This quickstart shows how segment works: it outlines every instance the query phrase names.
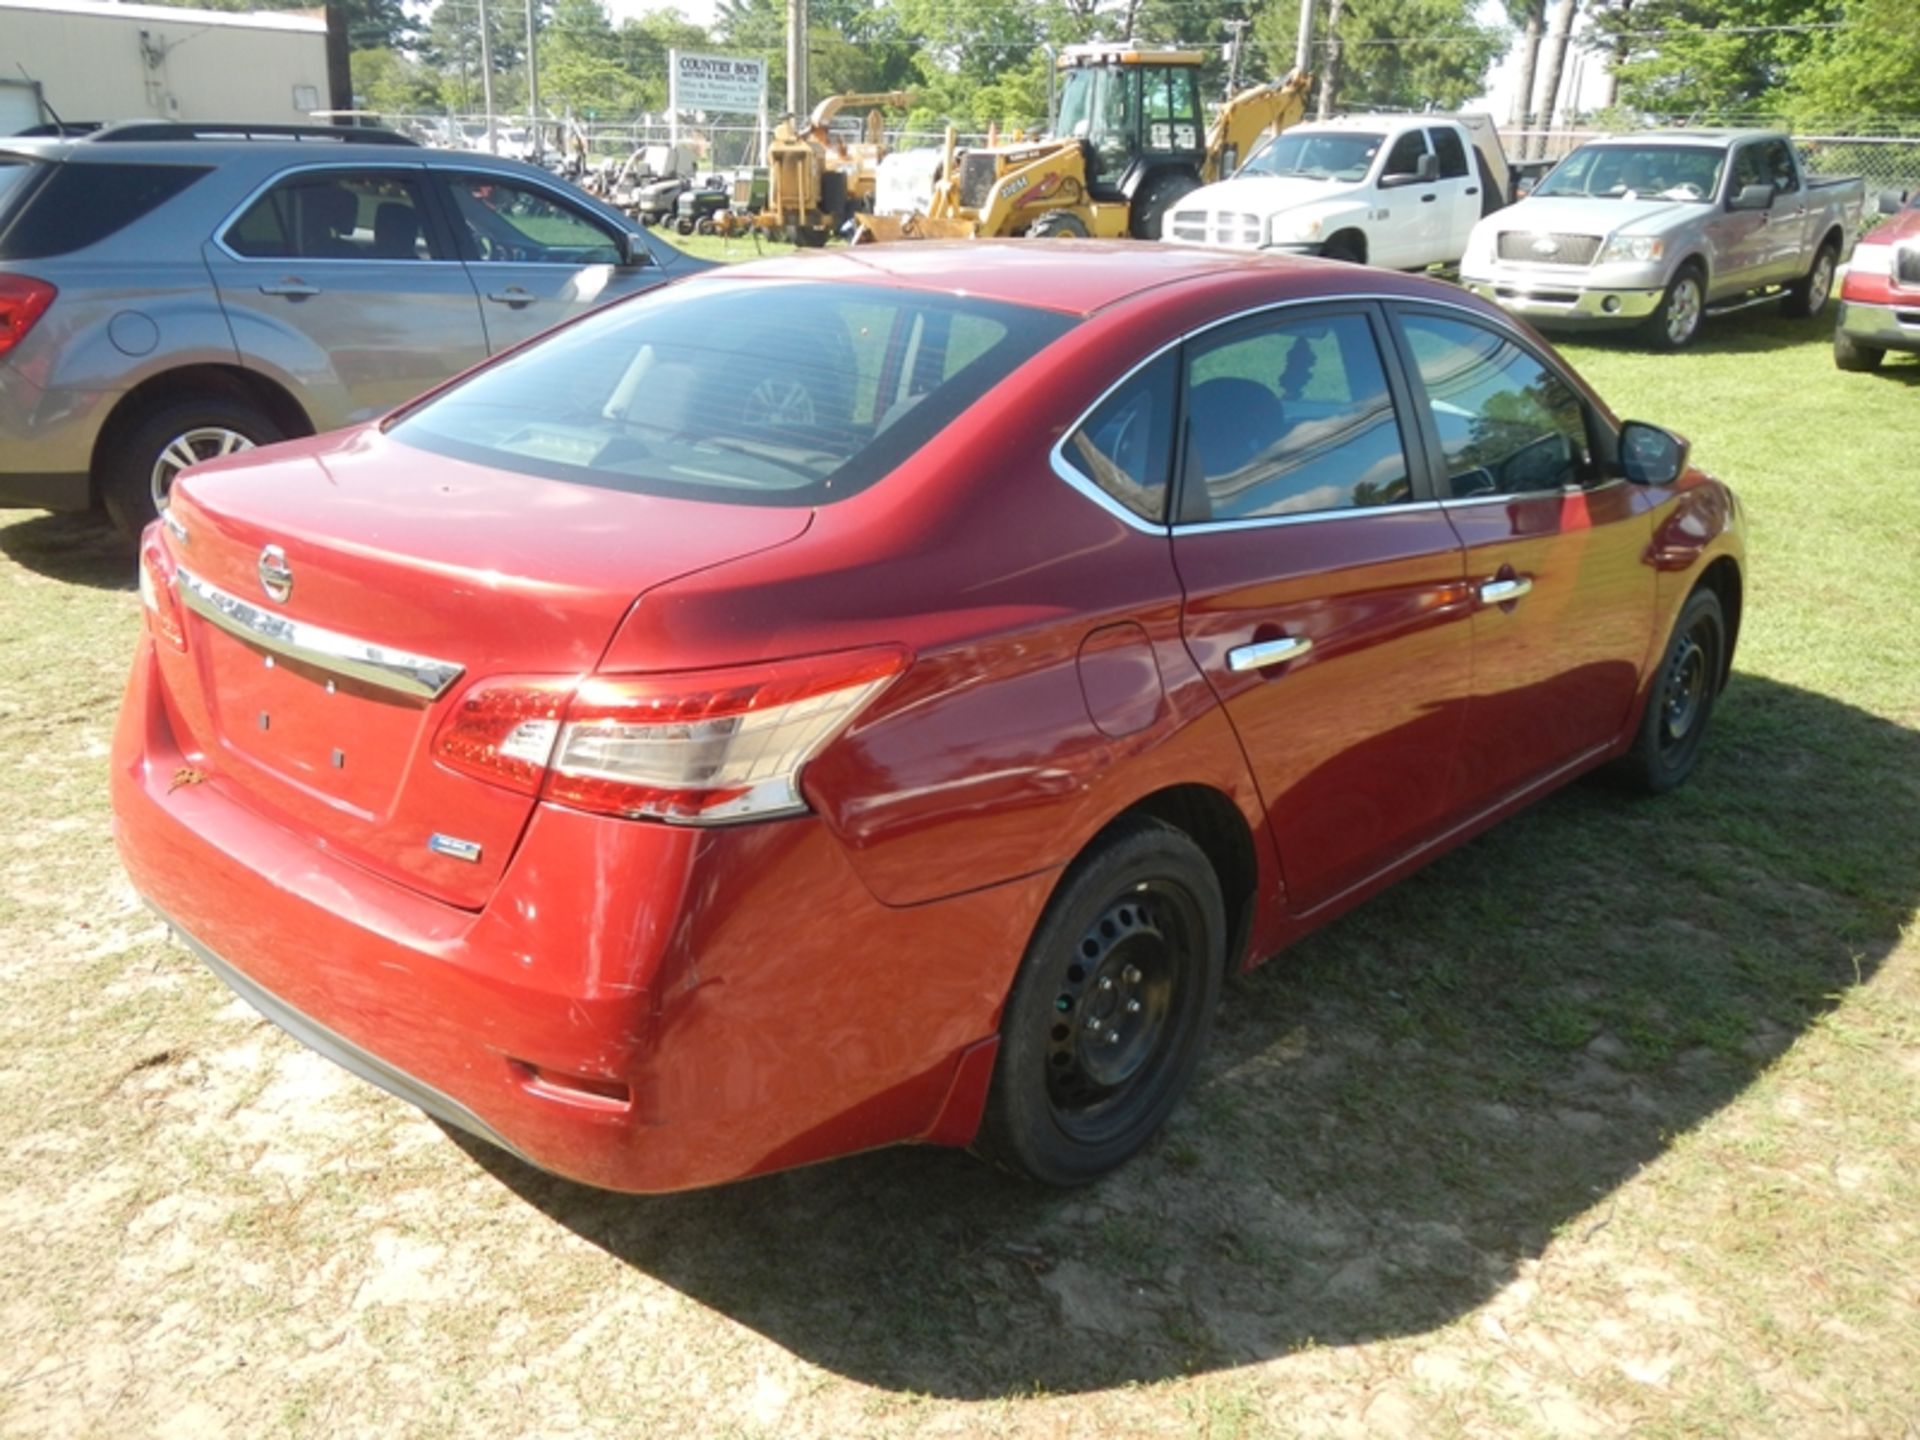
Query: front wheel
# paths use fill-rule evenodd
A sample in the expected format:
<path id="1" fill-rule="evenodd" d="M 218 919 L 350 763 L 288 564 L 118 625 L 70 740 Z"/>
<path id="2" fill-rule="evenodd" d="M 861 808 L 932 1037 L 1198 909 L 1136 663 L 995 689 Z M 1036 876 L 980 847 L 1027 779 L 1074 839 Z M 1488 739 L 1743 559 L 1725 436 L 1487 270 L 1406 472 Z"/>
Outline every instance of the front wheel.
<path id="1" fill-rule="evenodd" d="M 1613 766 L 1613 777 L 1634 790 L 1649 794 L 1665 794 L 1685 782 L 1694 768 L 1719 693 L 1727 659 L 1724 614 L 1717 594 L 1703 587 L 1692 594 L 1681 611 L 1649 691 L 1646 709 L 1632 749 Z"/>
<path id="2" fill-rule="evenodd" d="M 187 467 L 282 439 L 282 431 L 272 420 L 248 403 L 221 395 L 166 403 L 136 421 L 111 449 L 99 478 L 100 498 L 117 528 L 134 538 L 166 508 L 174 482 Z"/>
<path id="3" fill-rule="evenodd" d="M 1697 334 L 1705 309 L 1705 291 L 1701 271 L 1690 263 L 1678 272 L 1668 286 L 1659 305 L 1646 322 L 1646 333 L 1656 349 L 1676 352 L 1690 344 Z"/>
<path id="4" fill-rule="evenodd" d="M 1860 343 L 1845 332 L 1836 330 L 1833 343 L 1834 363 L 1839 370 L 1851 372 L 1868 372 L 1878 369 L 1884 360 L 1886 353 L 1884 349 Z"/>
<path id="5" fill-rule="evenodd" d="M 1034 933 L 1003 1015 L 1000 1050 L 976 1149 L 988 1159 L 1043 1183 L 1067 1187 L 1096 1180 L 1138 1152 L 1166 1119 L 1189 1085 L 1207 1044 L 1227 962 L 1225 908 L 1217 878 L 1205 855 L 1187 834 L 1155 819 L 1126 820 L 1069 869 Z"/>
<path id="6" fill-rule="evenodd" d="M 1027 232 L 1029 238 L 1086 238 L 1091 233 L 1085 222 L 1073 210 L 1057 209 L 1043 214 L 1036 219 Z"/>

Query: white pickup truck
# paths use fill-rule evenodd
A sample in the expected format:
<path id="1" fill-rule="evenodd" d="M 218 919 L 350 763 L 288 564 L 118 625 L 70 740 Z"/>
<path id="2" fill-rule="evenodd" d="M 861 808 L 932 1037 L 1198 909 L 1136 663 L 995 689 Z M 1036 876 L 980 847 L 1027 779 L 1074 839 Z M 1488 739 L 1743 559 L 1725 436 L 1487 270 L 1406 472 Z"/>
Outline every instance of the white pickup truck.
<path id="1" fill-rule="evenodd" d="M 1408 271 L 1452 264 L 1461 258 L 1476 222 L 1507 202 L 1510 180 L 1497 132 L 1488 116 L 1362 115 L 1294 126 L 1257 148 L 1232 178 L 1193 191 L 1176 203 L 1163 224 L 1162 240 L 1217 248 L 1305 253 Z"/>

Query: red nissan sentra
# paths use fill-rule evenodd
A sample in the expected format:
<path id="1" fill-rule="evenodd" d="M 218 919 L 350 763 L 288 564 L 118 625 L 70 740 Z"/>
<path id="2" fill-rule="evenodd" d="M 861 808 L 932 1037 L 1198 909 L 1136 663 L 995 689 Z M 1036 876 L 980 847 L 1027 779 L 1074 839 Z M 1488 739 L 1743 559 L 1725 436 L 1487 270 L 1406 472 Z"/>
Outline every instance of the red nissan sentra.
<path id="1" fill-rule="evenodd" d="M 897 1141 L 969 1145 L 1047 1182 L 1085 1182 L 1137 1152 L 1173 1108 L 1199 1063 L 1224 980 L 1519 807 L 1603 762 L 1653 792 L 1687 777 L 1732 658 L 1744 590 L 1738 506 L 1667 431 L 1617 420 L 1548 347 L 1493 307 L 1438 284 L 1332 262 L 1068 242 L 882 247 L 714 272 L 608 308 L 460 379 L 384 421 L 192 470 L 139 557 L 147 621 L 118 730 L 112 777 L 120 849 L 137 888 L 224 981 L 307 1044 L 428 1111 L 565 1177 L 632 1192 L 708 1185 Z"/>

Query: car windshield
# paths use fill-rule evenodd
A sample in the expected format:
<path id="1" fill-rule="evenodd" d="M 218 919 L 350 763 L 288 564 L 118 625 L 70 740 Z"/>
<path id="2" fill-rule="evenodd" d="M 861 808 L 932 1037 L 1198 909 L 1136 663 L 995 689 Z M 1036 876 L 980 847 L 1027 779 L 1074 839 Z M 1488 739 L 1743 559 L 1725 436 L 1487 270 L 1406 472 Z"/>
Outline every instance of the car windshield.
<path id="1" fill-rule="evenodd" d="M 1363 180 L 1384 141 L 1383 135 L 1351 132 L 1303 134 L 1295 131 L 1282 134 L 1255 151 L 1241 168 L 1239 175 L 1271 175 L 1347 181 Z"/>
<path id="2" fill-rule="evenodd" d="M 389 432 L 403 444 L 491 467 L 612 489 L 747 504 L 811 505 L 841 498 L 888 474 L 995 384 L 1071 326 L 1071 318 L 1054 312 L 949 295 L 855 284 L 704 279 L 655 291 L 592 316 L 482 371 L 400 419 Z"/>
<path id="3" fill-rule="evenodd" d="M 1651 198 L 1710 203 L 1716 194 L 1727 150 L 1708 146 L 1599 144 L 1581 147 L 1560 164 L 1531 192 L 1538 197 Z"/>

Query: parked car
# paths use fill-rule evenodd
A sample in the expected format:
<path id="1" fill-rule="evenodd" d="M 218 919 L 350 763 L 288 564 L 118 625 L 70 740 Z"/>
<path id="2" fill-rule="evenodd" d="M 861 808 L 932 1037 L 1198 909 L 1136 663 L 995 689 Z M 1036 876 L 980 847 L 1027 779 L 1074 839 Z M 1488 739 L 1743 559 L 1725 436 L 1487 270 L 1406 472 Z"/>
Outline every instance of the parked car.
<path id="1" fill-rule="evenodd" d="M 670 248 L 653 249 L 630 220 L 531 166 L 471 153 L 423 149 L 383 132 L 310 127 L 217 128 L 129 123 L 76 139 L 0 140 L 0 505 L 75 510 L 101 504 L 132 534 L 163 505 L 175 474 L 195 460 L 364 420 L 580 311 L 699 267 Z"/>
<path id="2" fill-rule="evenodd" d="M 1192 191 L 1169 212 L 1161 234 L 1165 240 L 1238 250 L 1278 250 L 1410 270 L 1457 263 L 1479 218 L 1506 203 L 1511 179 L 1497 132 L 1485 116 L 1363 115 L 1292 127 L 1264 143 L 1230 179 Z"/>
<path id="3" fill-rule="evenodd" d="M 140 551 L 146 616 L 110 764 L 119 848 L 136 888 L 223 980 L 312 1046 L 436 1115 L 577 1181 L 638 1192 L 706 1185 L 898 1141 L 969 1144 L 1045 1182 L 1089 1181 L 1141 1148 L 1192 1080 L 1226 979 L 1571 778 L 1610 761 L 1643 790 L 1670 790 L 1693 770 L 1741 626 L 1741 511 L 1667 431 L 1618 420 L 1555 354 L 1490 306 L 1440 283 L 1313 261 L 1095 243 L 1011 242 L 792 257 L 704 275 L 595 313 L 373 424 L 195 467 Z"/>
<path id="4" fill-rule="evenodd" d="M 1525 200 L 1477 225 L 1460 268 L 1466 287 L 1545 328 L 1640 328 L 1655 348 L 1677 350 L 1695 339 L 1702 317 L 1778 300 L 1788 315 L 1816 316 L 1827 302 L 1835 275 L 1859 233 L 1865 185 L 1858 178 L 1822 179 L 1805 176 L 1794 146 L 1785 134 L 1759 130 L 1680 130 L 1626 135 L 1588 143 L 1571 153 Z"/>
<path id="5" fill-rule="evenodd" d="M 1835 365 L 1842 370 L 1867 371 L 1878 368 L 1889 350 L 1920 354 L 1920 192 L 1910 197 L 1883 191 L 1879 207 L 1886 218 L 1858 243 L 1843 279 L 1834 344 Z"/>

